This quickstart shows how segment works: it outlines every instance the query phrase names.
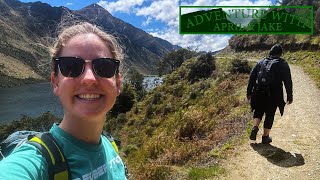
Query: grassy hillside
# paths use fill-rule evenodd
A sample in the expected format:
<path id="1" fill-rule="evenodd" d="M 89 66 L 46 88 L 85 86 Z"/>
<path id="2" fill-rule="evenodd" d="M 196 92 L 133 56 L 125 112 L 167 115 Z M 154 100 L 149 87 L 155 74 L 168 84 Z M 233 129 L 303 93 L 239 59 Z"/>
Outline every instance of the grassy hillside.
<path id="1" fill-rule="evenodd" d="M 245 87 L 250 69 L 246 61 L 223 59 L 201 59 L 195 57 L 188 60 L 178 69 L 171 74 L 167 75 L 163 85 L 159 86 L 147 94 L 143 100 L 135 104 L 132 110 L 113 119 L 108 119 L 105 128 L 122 141 L 121 154 L 128 166 L 132 179 L 200 179 L 211 178 L 224 172 L 224 168 L 219 165 L 219 160 L 225 156 L 229 149 L 233 149 L 244 138 L 250 118 L 249 107 L 245 100 Z M 54 123 L 61 120 L 47 113 L 37 118 L 30 118 L 25 116 L 19 121 L 15 121 L 7 125 L 0 126 L 0 140 L 6 137 L 12 132 L 24 129 L 41 131 L 46 130 Z"/>
<path id="2" fill-rule="evenodd" d="M 213 71 L 209 73 L 203 73 L 206 69 L 205 63 L 200 63 L 199 59 L 195 57 L 188 60 L 178 69 L 171 74 L 167 75 L 163 85 L 159 86 L 147 94 L 142 101 L 135 103 L 131 111 L 124 114 L 120 114 L 115 118 L 108 118 L 105 129 L 111 132 L 114 136 L 122 141 L 121 155 L 128 166 L 132 179 L 211 179 L 226 172 L 220 164 L 220 160 L 228 155 L 229 151 L 236 151 L 237 145 L 247 139 L 248 128 L 251 118 L 249 107 L 245 99 L 245 92 L 250 68 L 254 62 L 248 62 L 240 59 L 259 59 L 266 55 L 267 51 L 247 51 L 237 52 L 227 48 L 219 54 L 220 58 L 212 59 L 212 64 L 209 63 Z M 61 121 L 49 114 L 45 114 L 37 118 L 31 118 L 25 117 L 8 125 L 0 126 L 0 138 L 4 138 L 12 132 L 22 129 L 38 130 L 47 129 L 55 122 Z M 295 52 L 286 52 L 283 56 L 291 62 L 300 65 L 311 74 L 315 74 L 314 78 L 319 83 L 318 68 L 319 53 L 310 51 L 297 51 Z"/>
<path id="3" fill-rule="evenodd" d="M 49 62 L 49 54 L 47 48 L 40 44 L 39 38 L 27 29 L 29 23 L 23 19 L 25 18 L 11 8 L 4 2 L 0 2 L 0 6 L 2 7 L 2 11 L 0 14 L 0 35 L 1 39 L 0 44 L 0 76 L 1 74 L 0 83 L 0 87 L 9 87 L 29 83 L 37 82 L 46 80 L 45 79 L 43 71 L 47 70 L 40 67 L 41 63 Z"/>
<path id="4" fill-rule="evenodd" d="M 233 144 L 238 142 L 239 138 L 246 133 L 247 123 L 250 118 L 249 107 L 245 100 L 245 85 L 246 85 L 250 68 L 246 62 L 238 61 L 227 59 L 212 60 L 216 65 L 216 69 L 206 77 L 198 78 L 197 73 L 202 73 L 197 70 L 203 71 L 203 65 L 199 65 L 199 59 L 193 58 L 184 63 L 180 68 L 165 78 L 164 84 L 156 88 L 145 97 L 142 101 L 137 103 L 131 111 L 125 114 L 121 114 L 115 119 L 108 120 L 106 129 L 112 129 L 112 134 L 121 139 L 123 148 L 122 150 L 131 173 L 134 179 L 174 179 L 179 178 L 188 179 L 196 179 L 200 178 L 211 177 L 217 174 L 223 173 L 223 168 L 219 166 L 219 160 L 223 155 L 224 150 L 233 148 Z"/>

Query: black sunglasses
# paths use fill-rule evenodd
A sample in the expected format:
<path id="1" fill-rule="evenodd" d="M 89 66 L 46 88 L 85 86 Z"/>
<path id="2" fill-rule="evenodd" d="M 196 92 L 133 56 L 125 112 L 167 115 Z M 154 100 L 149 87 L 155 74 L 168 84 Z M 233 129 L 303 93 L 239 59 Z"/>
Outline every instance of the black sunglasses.
<path id="1" fill-rule="evenodd" d="M 55 63 L 55 71 L 57 74 L 58 68 L 63 76 L 67 77 L 71 77 L 75 78 L 80 76 L 84 71 L 86 62 L 91 62 L 88 60 L 84 60 L 80 58 L 76 57 L 60 57 L 56 58 L 53 58 L 53 59 Z M 114 76 L 119 71 L 119 67 L 120 61 L 118 60 L 113 59 L 109 58 L 98 58 L 91 61 L 94 72 L 97 76 L 104 78 L 110 78 Z"/>

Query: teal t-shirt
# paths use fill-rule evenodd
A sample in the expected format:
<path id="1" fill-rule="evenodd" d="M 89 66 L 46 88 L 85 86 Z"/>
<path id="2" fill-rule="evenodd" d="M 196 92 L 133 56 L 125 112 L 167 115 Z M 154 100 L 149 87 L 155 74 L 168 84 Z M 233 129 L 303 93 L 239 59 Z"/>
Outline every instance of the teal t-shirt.
<path id="1" fill-rule="evenodd" d="M 71 179 L 76 180 L 98 179 L 99 180 L 122 180 L 126 179 L 125 174 L 124 165 L 121 159 L 112 146 L 109 140 L 102 136 L 99 144 L 95 145 L 86 143 L 75 138 L 61 129 L 55 123 L 51 128 L 50 132 L 54 137 L 65 155 L 70 168 Z M 32 179 L 36 180 L 49 179 L 48 176 L 47 164 L 45 159 L 37 148 L 29 144 L 24 144 L 14 150 L 14 152 L 0 162 L 0 179 L 16 179 L 14 180 L 23 179 Z"/>

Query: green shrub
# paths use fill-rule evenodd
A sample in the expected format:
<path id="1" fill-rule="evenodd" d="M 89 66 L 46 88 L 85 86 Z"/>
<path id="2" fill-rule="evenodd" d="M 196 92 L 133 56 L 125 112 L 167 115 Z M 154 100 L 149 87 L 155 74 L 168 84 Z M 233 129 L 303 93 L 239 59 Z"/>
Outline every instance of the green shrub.
<path id="1" fill-rule="evenodd" d="M 216 68 L 215 61 L 215 60 L 211 55 L 210 53 L 207 53 L 200 56 L 195 63 L 189 65 L 189 67 L 188 67 L 190 70 L 187 76 L 188 81 L 192 82 L 198 81 L 203 78 L 208 78 Z"/>
<path id="2" fill-rule="evenodd" d="M 148 135 L 150 138 L 152 136 L 153 132 L 155 129 L 156 128 L 152 127 L 148 126 L 148 128 L 147 126 L 145 131 L 146 135 Z"/>
<path id="3" fill-rule="evenodd" d="M 149 144 L 147 146 L 148 157 L 151 159 L 156 159 L 163 153 L 165 148 L 166 142 L 163 141 L 165 140 L 158 140 L 155 142 L 149 142 Z"/>
<path id="4" fill-rule="evenodd" d="M 242 73 L 249 74 L 251 70 L 251 68 L 247 60 L 242 60 L 237 59 L 233 60 L 231 64 L 232 64 L 231 71 L 233 73 Z"/>
<path id="5" fill-rule="evenodd" d="M 184 89 L 182 84 L 178 84 L 174 86 L 173 89 L 172 95 L 176 97 L 182 97 L 183 93 L 183 91 Z"/>
<path id="6" fill-rule="evenodd" d="M 114 117 L 121 113 L 125 113 L 131 110 L 135 101 L 135 93 L 133 88 L 131 84 L 125 83 L 123 86 L 123 87 L 119 96 L 118 96 L 116 101 L 114 105 L 110 111 L 109 113 Z"/>
<path id="7" fill-rule="evenodd" d="M 188 173 L 188 178 L 191 180 L 196 180 L 211 179 L 215 176 L 216 176 L 225 172 L 224 168 L 221 167 L 217 165 L 213 165 L 215 166 L 205 167 L 197 167 L 191 168 L 189 172 Z"/>
<path id="8" fill-rule="evenodd" d="M 148 104 L 146 108 L 145 115 L 144 121 L 145 120 L 150 119 L 152 116 L 154 111 L 153 106 L 152 104 Z"/>
<path id="9" fill-rule="evenodd" d="M 170 113 L 171 112 L 173 112 L 174 108 L 171 102 L 167 103 L 166 103 L 164 108 L 163 109 L 163 115 L 166 115 Z"/>
<path id="10" fill-rule="evenodd" d="M 130 144 L 126 146 L 123 150 L 123 152 L 127 155 L 128 155 L 137 150 L 138 150 L 138 147 L 135 145 Z"/>
<path id="11" fill-rule="evenodd" d="M 170 167 L 161 165 L 152 165 L 148 167 L 145 172 L 146 179 L 159 180 L 165 180 L 170 179 L 171 171 L 172 171 Z"/>
<path id="12" fill-rule="evenodd" d="M 205 113 L 203 113 L 203 111 L 198 109 L 197 107 L 191 107 L 190 109 L 183 114 L 182 118 L 177 120 L 178 123 L 177 128 L 177 134 L 180 140 L 181 139 L 192 139 L 195 137 L 199 137 L 203 136 L 206 131 L 207 131 L 205 121 Z"/>
<path id="13" fill-rule="evenodd" d="M 152 103 L 153 104 L 159 104 L 162 96 L 160 92 L 155 92 L 153 96 Z"/>
<path id="14" fill-rule="evenodd" d="M 116 123 L 122 124 L 122 125 L 126 123 L 128 120 L 125 113 L 122 113 L 118 115 L 116 119 Z"/>

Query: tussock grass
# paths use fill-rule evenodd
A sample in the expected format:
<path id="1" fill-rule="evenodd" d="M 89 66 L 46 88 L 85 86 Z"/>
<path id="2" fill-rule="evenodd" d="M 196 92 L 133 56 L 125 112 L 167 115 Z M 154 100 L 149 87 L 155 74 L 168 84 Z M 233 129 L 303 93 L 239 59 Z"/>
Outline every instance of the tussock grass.
<path id="1" fill-rule="evenodd" d="M 320 88 L 320 52 L 318 51 L 296 51 L 298 52 L 293 52 L 285 54 L 284 58 L 288 60 L 289 62 L 297 65 L 302 67 L 304 71 L 308 73 L 310 76 L 315 82 L 318 88 Z"/>
<path id="2" fill-rule="evenodd" d="M 215 62 L 216 70 L 210 74 L 195 81 L 190 79 L 188 75 L 191 71 L 193 65 L 198 59 L 192 58 L 184 63 L 181 67 L 171 74 L 166 76 L 163 85 L 157 87 L 153 90 L 140 102 L 136 103 L 137 108 L 127 113 L 126 117 L 128 121 L 123 128 L 116 132 L 120 136 L 126 155 L 125 159 L 131 172 L 135 179 L 168 179 L 180 176 L 184 179 L 195 179 L 205 177 L 213 177 L 211 170 L 218 174 L 223 172 L 221 167 L 215 170 L 218 166 L 217 162 L 220 157 L 211 155 L 210 152 L 215 148 L 220 149 L 222 155 L 227 149 L 232 149 L 231 140 L 244 134 L 247 127 L 249 109 L 247 103 L 244 99 L 244 87 L 247 83 L 248 73 L 240 73 L 231 69 L 237 66 L 250 66 L 247 64 L 232 63 L 233 60 L 228 59 L 224 61 L 220 59 Z M 207 168 L 195 168 L 190 171 L 190 167 L 196 167 L 207 164 Z M 196 175 L 204 172 L 203 176 Z M 179 170 L 173 168 L 178 166 Z"/>
<path id="3" fill-rule="evenodd" d="M 214 165 L 216 166 L 204 167 L 195 167 L 191 168 L 189 172 L 188 173 L 188 179 L 192 180 L 196 180 L 211 179 L 215 176 L 216 176 L 225 172 L 224 168 L 220 167 L 222 166 Z"/>

